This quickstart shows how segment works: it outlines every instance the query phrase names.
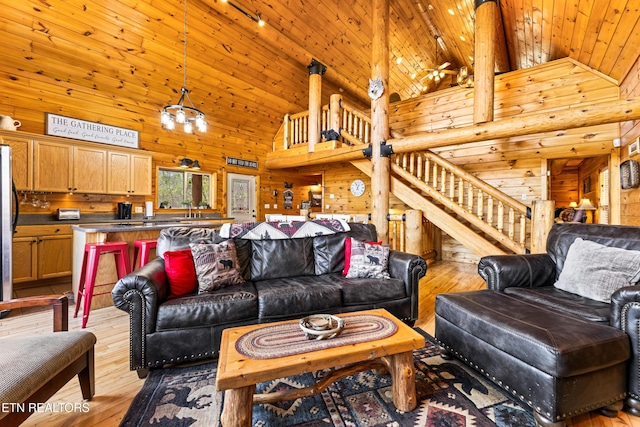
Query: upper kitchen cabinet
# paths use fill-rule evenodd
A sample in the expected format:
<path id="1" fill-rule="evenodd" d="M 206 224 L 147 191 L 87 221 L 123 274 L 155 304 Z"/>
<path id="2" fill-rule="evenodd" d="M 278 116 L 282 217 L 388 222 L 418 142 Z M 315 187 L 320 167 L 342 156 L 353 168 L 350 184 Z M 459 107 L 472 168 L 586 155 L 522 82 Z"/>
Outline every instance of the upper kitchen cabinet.
<path id="1" fill-rule="evenodd" d="M 17 189 L 21 191 L 29 191 L 33 190 L 33 157 L 32 153 L 33 145 L 33 140 L 29 138 L 9 136 L 1 136 L 0 143 L 11 146 L 12 150 L 12 169 L 13 179 Z"/>
<path id="2" fill-rule="evenodd" d="M 134 153 L 109 151 L 108 156 L 107 178 L 108 184 L 107 193 L 112 194 L 135 195 L 150 195 L 152 192 L 151 184 L 152 176 L 152 157 L 149 155 Z"/>
<path id="3" fill-rule="evenodd" d="M 106 181 L 107 152 L 105 149 L 81 146 L 76 146 L 63 143 L 36 140 L 34 144 L 34 189 L 38 191 L 61 192 L 105 193 L 107 188 Z"/>

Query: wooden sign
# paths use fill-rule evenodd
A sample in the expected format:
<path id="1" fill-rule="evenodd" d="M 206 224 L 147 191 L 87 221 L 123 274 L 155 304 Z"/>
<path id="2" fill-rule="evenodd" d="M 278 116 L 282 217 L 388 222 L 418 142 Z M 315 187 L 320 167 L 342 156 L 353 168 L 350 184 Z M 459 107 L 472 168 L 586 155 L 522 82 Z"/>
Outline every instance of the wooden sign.
<path id="1" fill-rule="evenodd" d="M 245 167 L 256 169 L 258 168 L 258 162 L 229 157 L 226 158 L 226 163 L 227 165 L 231 165 Z"/>
<path id="2" fill-rule="evenodd" d="M 130 148 L 139 148 L 139 138 L 138 131 L 82 120 L 54 114 L 50 113 L 46 113 L 46 134 L 50 135 L 106 144 Z"/>

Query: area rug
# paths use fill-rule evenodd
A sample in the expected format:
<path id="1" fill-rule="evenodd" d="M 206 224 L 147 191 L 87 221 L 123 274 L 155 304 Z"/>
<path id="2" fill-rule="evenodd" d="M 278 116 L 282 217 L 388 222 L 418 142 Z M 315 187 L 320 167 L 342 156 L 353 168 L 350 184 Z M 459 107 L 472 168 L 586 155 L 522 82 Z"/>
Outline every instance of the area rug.
<path id="1" fill-rule="evenodd" d="M 340 379 L 316 396 L 271 404 L 253 406 L 253 427 L 297 426 L 302 427 L 400 427 L 409 426 L 432 427 L 532 427 L 536 425 L 530 410 L 521 406 L 498 388 L 470 368 L 457 361 L 446 361 L 440 357 L 433 338 L 424 333 L 427 342 L 424 348 L 414 351 L 418 407 L 409 413 L 395 410 L 391 396 L 391 378 L 387 375 L 379 375 L 370 370 Z M 218 427 L 221 410 L 224 403 L 224 394 L 215 389 L 216 363 L 207 363 L 188 367 L 153 370 L 149 374 L 142 389 L 136 397 L 120 425 L 124 427 L 152 426 L 171 427 L 193 426 L 198 427 Z M 256 385 L 256 394 L 309 386 L 327 375 L 330 369 L 276 380 Z"/>

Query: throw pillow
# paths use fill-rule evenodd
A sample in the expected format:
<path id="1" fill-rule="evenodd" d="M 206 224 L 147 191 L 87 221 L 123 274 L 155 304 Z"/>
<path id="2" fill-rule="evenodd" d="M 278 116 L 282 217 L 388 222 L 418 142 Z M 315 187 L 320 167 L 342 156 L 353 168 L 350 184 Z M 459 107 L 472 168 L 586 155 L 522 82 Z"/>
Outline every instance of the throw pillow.
<path id="1" fill-rule="evenodd" d="M 640 251 L 635 251 L 606 246 L 592 241 L 577 238 L 569 248 L 563 268 L 554 286 L 559 289 L 588 298 L 603 302 L 610 303 L 612 294 L 617 290 L 623 287 L 636 285 L 640 279 Z"/>
<path id="2" fill-rule="evenodd" d="M 343 276 L 346 276 L 350 268 L 350 262 L 352 250 L 352 238 L 346 238 L 345 241 L 345 248 L 344 252 L 345 254 L 344 261 Z M 378 245 L 382 244 L 382 241 L 378 241 L 376 242 L 370 241 L 372 242 L 366 242 L 367 244 Z"/>
<path id="3" fill-rule="evenodd" d="M 389 245 L 382 245 L 377 242 L 363 242 L 353 239 L 347 239 L 351 241 L 351 251 L 349 261 L 349 268 L 346 275 L 347 278 L 365 278 L 388 279 L 390 278 L 388 271 Z"/>
<path id="4" fill-rule="evenodd" d="M 165 261 L 165 270 L 169 286 L 169 298 L 173 298 L 193 293 L 197 289 L 198 285 L 194 263 L 191 251 L 190 249 L 182 249 L 184 250 L 168 251 L 164 252 L 163 257 Z"/>
<path id="5" fill-rule="evenodd" d="M 244 282 L 244 280 L 238 268 L 238 260 L 235 245 L 233 240 L 228 240 L 215 244 L 190 244 L 196 270 L 199 293 L 212 292 L 227 286 Z"/>

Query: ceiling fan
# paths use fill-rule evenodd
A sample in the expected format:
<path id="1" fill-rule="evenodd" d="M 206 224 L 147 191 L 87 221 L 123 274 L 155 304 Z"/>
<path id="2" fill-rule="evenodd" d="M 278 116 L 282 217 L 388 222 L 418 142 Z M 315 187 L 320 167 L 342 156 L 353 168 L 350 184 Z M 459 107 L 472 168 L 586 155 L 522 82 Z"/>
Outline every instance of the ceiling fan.
<path id="1" fill-rule="evenodd" d="M 438 84 L 443 77 L 448 74 L 451 75 L 458 75 L 458 71 L 448 70 L 446 69 L 452 64 L 449 62 L 445 62 L 440 65 L 433 68 L 422 70 L 427 73 L 418 79 L 419 82 L 423 82 L 428 79 Z M 435 35 L 436 43 L 435 62 L 438 63 L 438 48 L 440 36 Z"/>

